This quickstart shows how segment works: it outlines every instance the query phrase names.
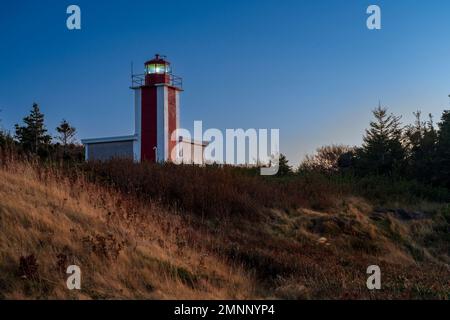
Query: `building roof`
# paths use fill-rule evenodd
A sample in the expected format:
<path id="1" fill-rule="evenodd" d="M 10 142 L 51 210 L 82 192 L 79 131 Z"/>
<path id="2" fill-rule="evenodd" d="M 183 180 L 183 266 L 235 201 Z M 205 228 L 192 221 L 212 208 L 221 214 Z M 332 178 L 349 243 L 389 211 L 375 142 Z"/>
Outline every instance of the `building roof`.
<path id="1" fill-rule="evenodd" d="M 145 61 L 145 65 L 152 64 L 161 64 L 170 65 L 170 62 L 165 59 L 165 56 L 162 56 L 158 54 L 156 54 L 154 58 L 146 62 Z"/>
<path id="2" fill-rule="evenodd" d="M 116 142 L 129 141 L 135 141 L 138 139 L 137 135 L 128 135 L 130 136 L 125 136 L 107 137 L 101 138 L 83 139 L 82 138 L 81 143 L 85 145 L 87 144 L 104 143 Z"/>

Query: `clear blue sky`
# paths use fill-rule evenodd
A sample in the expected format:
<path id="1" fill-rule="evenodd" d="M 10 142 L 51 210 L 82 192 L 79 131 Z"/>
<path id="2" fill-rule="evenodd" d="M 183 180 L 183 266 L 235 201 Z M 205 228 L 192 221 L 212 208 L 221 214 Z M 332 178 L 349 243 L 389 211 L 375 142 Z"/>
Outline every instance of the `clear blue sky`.
<path id="1" fill-rule="evenodd" d="M 78 138 L 131 134 L 133 130 L 133 94 L 129 87 L 130 61 L 134 61 L 135 69 L 141 68 L 143 62 L 157 52 L 167 55 L 176 73 L 184 78 L 184 92 L 181 98 L 181 126 L 191 129 L 195 120 L 203 120 L 205 127 L 224 128 L 280 128 L 281 149 L 295 165 L 307 153 L 322 145 L 334 143 L 358 144 L 371 116 L 370 112 L 380 101 L 397 114 L 403 114 L 405 122 L 411 119 L 411 113 L 419 108 L 438 117 L 447 106 L 450 89 L 450 2 L 445 0 L 423 1 L 406 0 L 376 1 L 299 1 L 231 0 L 141 1 L 4 1 L 0 3 L 0 103 L 2 126 L 9 130 L 27 114 L 33 102 L 38 102 L 46 116 L 47 125 L 52 132 L 60 120 L 65 118 L 78 128 Z M 382 31 L 369 31 L 366 27 L 366 7 L 371 4 L 379 4 L 382 10 Z M 69 31 L 66 27 L 66 7 L 71 4 L 80 5 L 82 12 L 82 31 Z"/>

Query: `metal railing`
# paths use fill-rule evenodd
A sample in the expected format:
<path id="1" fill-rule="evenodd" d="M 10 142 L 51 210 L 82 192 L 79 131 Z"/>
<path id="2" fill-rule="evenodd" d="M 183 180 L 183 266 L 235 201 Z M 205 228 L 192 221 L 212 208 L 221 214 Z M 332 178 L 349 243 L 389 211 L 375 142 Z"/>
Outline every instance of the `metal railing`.
<path id="1" fill-rule="evenodd" d="M 170 79 L 170 83 L 171 85 L 179 88 L 182 89 L 183 85 L 183 79 L 181 77 L 171 74 L 169 74 Z"/>
<path id="2" fill-rule="evenodd" d="M 132 81 L 131 88 L 134 88 L 143 86 L 145 83 L 145 74 L 132 74 Z"/>
<path id="3" fill-rule="evenodd" d="M 141 87 L 141 86 L 145 85 L 145 78 L 146 74 L 134 74 L 133 73 L 132 78 L 131 88 Z M 168 74 L 169 76 L 169 85 L 180 88 L 182 88 L 183 84 L 182 78 L 178 76 L 172 74 Z"/>

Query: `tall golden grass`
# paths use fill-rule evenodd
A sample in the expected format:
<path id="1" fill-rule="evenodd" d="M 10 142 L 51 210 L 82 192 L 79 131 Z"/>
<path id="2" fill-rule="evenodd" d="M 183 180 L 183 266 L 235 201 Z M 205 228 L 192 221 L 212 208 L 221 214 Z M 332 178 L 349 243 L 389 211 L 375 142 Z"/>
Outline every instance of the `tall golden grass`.
<path id="1" fill-rule="evenodd" d="M 445 218 L 445 205 L 427 204 L 433 212 L 423 220 L 404 221 L 387 211 L 373 220 L 374 207 L 367 201 L 338 190 L 321 180 L 268 180 L 230 168 L 202 168 L 186 166 L 139 164 L 123 161 L 88 164 L 77 168 L 54 165 L 43 165 L 37 162 L 3 158 L 0 170 L 0 298 L 25 299 L 244 299 L 253 298 L 312 299 L 432 298 L 449 299 L 450 288 L 448 222 Z M 80 265 L 82 272 L 82 289 L 71 291 L 66 288 L 65 267 L 70 264 Z M 374 264 L 381 266 L 383 290 L 370 292 L 366 287 L 366 268 Z"/>
<path id="2" fill-rule="evenodd" d="M 207 239 L 208 235 L 203 235 L 182 222 L 177 212 L 171 212 L 155 204 L 149 203 L 142 204 L 105 188 L 86 182 L 84 178 L 68 179 L 56 170 L 37 168 L 38 164 L 15 162 L 3 167 L 0 172 L 0 297 L 16 299 L 29 298 L 57 298 L 96 299 L 125 298 L 142 299 L 187 298 L 191 299 L 212 298 L 218 299 L 245 298 L 253 296 L 251 278 L 240 267 L 232 267 L 208 252 L 202 243 L 197 241 L 194 247 L 185 245 L 190 236 Z M 66 267 L 74 263 L 82 268 L 82 290 L 69 291 L 66 287 Z M 25 275 L 20 267 L 20 258 L 26 258 L 31 256 L 35 258 L 37 266 L 37 274 Z"/>

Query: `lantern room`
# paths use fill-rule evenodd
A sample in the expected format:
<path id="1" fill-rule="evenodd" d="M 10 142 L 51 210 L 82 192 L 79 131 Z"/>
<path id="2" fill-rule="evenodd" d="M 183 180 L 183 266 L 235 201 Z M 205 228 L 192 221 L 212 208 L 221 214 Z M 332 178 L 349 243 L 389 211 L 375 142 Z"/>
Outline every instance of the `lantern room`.
<path id="1" fill-rule="evenodd" d="M 170 64 L 170 62 L 166 61 L 163 57 L 158 54 L 156 54 L 154 59 L 150 60 L 145 63 L 145 70 L 146 74 L 158 74 L 171 73 Z"/>
<path id="2" fill-rule="evenodd" d="M 164 58 L 166 57 L 156 54 L 154 58 L 150 60 L 145 63 L 145 85 L 151 85 L 164 83 L 168 84 L 170 81 L 171 70 L 170 63 Z"/>

